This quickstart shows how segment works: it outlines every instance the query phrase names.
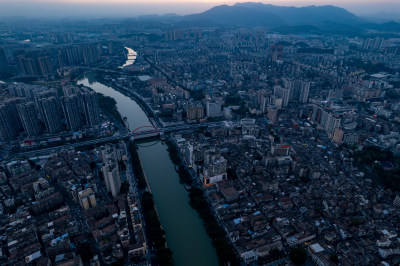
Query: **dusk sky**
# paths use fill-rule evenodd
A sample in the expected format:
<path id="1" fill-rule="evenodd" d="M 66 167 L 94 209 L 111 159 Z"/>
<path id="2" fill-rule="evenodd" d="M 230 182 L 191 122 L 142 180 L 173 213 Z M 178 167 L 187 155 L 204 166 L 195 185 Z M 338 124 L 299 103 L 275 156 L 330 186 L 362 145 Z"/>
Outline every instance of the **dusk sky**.
<path id="1" fill-rule="evenodd" d="M 81 16 L 102 17 L 114 17 L 116 16 L 131 17 L 139 15 L 175 13 L 181 15 L 201 12 L 206 10 L 213 6 L 224 4 L 232 5 L 237 2 L 247 2 L 230 0 L 223 1 L 219 0 L 205 0 L 201 1 L 197 0 L 149 0 L 147 1 L 141 0 L 48 0 L 0 0 L 0 17 L 24 16 L 35 17 L 44 17 L 48 16 L 55 17 L 77 17 Z M 320 5 L 333 5 L 345 8 L 350 11 L 358 15 L 375 14 L 381 13 L 400 14 L 400 0 L 299 0 L 269 0 L 260 2 L 269 4 L 295 6 Z"/>

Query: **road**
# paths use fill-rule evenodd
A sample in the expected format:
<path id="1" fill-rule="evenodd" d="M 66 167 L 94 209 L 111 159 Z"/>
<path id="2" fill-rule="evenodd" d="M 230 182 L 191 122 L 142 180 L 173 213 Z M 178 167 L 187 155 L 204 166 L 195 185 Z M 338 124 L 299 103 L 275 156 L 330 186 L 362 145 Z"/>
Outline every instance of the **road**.
<path id="1" fill-rule="evenodd" d="M 93 140 L 84 141 L 76 143 L 70 144 L 66 144 L 58 146 L 30 151 L 16 153 L 15 155 L 22 157 L 32 157 L 44 155 L 53 153 L 73 147 L 73 148 L 77 148 L 92 145 L 97 145 L 103 143 L 111 142 L 126 139 L 133 137 L 137 139 L 141 139 L 149 137 L 153 137 L 155 132 L 160 133 L 168 133 L 178 131 L 199 129 L 197 128 L 206 127 L 221 126 L 221 122 L 211 122 L 209 123 L 195 124 L 189 125 L 185 125 L 151 130 L 147 130 L 134 134 L 130 133 L 124 134 L 120 134 L 116 133 L 115 135 L 108 137 L 101 138 Z"/>

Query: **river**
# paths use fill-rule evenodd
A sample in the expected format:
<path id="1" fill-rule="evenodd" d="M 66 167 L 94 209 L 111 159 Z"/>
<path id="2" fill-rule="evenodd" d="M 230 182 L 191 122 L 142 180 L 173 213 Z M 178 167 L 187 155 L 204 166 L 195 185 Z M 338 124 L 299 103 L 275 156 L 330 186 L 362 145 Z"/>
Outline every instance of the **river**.
<path id="1" fill-rule="evenodd" d="M 127 60 L 124 65 L 123 65 L 119 68 L 123 68 L 127 66 L 132 65 L 135 61 L 137 57 L 137 53 L 132 49 L 127 47 L 123 47 L 128 51 L 127 58 Z"/>
<path id="2" fill-rule="evenodd" d="M 209 266 L 218 265 L 218 260 L 216 252 L 201 220 L 196 211 L 190 207 L 188 194 L 183 185 L 179 183 L 179 177 L 169 156 L 166 145 L 160 141 L 156 142 L 139 141 L 138 145 L 139 149 L 139 154 L 158 211 L 161 224 L 166 233 L 166 238 L 168 246 L 173 252 L 174 265 L 183 266 Z M 127 117 L 130 129 L 132 130 L 145 125 L 152 125 L 144 112 L 135 101 L 115 90 L 96 81 L 96 76 L 94 72 L 86 74 L 78 80 L 77 84 L 82 84 L 116 100 L 118 109 L 122 116 Z"/>

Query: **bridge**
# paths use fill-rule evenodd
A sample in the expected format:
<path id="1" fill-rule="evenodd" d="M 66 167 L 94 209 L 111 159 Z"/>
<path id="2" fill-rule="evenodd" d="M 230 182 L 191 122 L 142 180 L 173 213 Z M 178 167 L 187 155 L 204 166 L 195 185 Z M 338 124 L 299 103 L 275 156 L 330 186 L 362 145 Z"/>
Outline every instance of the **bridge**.
<path id="1" fill-rule="evenodd" d="M 186 125 L 188 124 L 169 127 L 159 128 L 155 126 L 151 125 L 147 125 L 139 127 L 134 130 L 130 133 L 126 134 L 132 139 L 140 139 L 147 138 L 177 131 L 192 130 L 209 127 L 217 127 L 221 126 L 221 122 L 211 122 L 207 123 L 197 124 Z"/>
<path id="2" fill-rule="evenodd" d="M 164 132 L 156 127 L 151 125 L 146 125 L 137 128 L 130 133 L 130 139 L 133 140 L 148 138 L 161 135 L 165 133 Z"/>
<path id="3" fill-rule="evenodd" d="M 185 130 L 192 130 L 204 127 L 220 126 L 222 124 L 219 122 L 212 122 L 210 123 L 196 124 L 162 128 L 162 129 L 149 125 L 142 126 L 136 129 L 131 132 L 125 134 L 121 134 L 117 133 L 112 136 L 100 138 L 92 140 L 88 140 L 75 143 L 61 145 L 53 147 L 44 148 L 40 149 L 21 152 L 13 155 L 16 155 L 26 157 L 31 157 L 44 155 L 53 153 L 73 147 L 76 148 L 92 145 L 98 145 L 104 143 L 116 141 L 125 139 L 136 140 L 149 138 L 162 135 L 166 133 Z"/>

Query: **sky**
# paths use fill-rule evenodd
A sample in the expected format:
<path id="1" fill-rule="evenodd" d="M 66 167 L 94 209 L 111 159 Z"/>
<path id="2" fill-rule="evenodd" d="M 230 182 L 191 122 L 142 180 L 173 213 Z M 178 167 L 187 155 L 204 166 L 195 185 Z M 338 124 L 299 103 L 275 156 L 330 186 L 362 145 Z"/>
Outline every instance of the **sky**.
<path id="1" fill-rule="evenodd" d="M 16 16 L 35 17 L 118 17 L 134 17 L 139 15 L 160 14 L 174 13 L 182 15 L 202 12 L 214 6 L 224 4 L 231 5 L 237 2 L 248 2 L 252 0 L 237 1 L 229 0 L 0 0 L 0 17 L 12 17 Z M 323 5 L 333 5 L 342 7 L 358 15 L 366 15 L 383 13 L 396 14 L 400 14 L 400 0 L 260 0 L 253 2 L 261 2 L 269 4 L 292 6 Z"/>

